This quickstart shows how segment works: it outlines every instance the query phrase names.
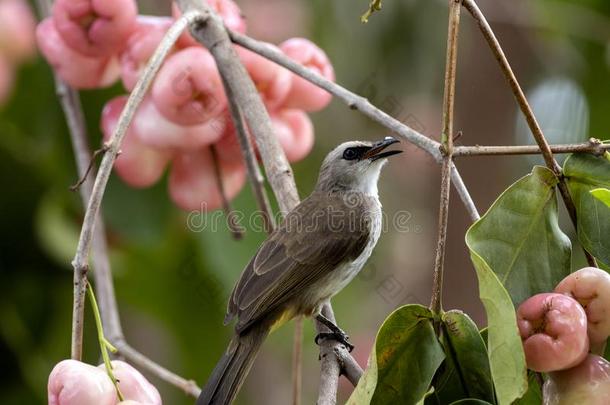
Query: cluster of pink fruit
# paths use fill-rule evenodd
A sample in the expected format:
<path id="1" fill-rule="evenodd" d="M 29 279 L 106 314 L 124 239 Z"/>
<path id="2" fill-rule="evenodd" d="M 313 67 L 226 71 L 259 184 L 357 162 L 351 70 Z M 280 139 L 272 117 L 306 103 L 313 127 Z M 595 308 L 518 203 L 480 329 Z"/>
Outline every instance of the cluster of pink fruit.
<path id="1" fill-rule="evenodd" d="M 108 405 L 161 405 L 162 403 L 159 393 L 155 387 L 151 384 L 132 366 L 122 361 L 112 361 L 113 373 L 118 382 L 118 386 L 124 400 L 120 401 L 116 389 L 106 372 L 104 364 L 96 367 L 74 360 L 64 360 L 56 365 L 49 376 L 48 385 L 48 405 L 81 405 L 85 404 Z"/>
<path id="2" fill-rule="evenodd" d="M 234 129 L 231 123 L 221 79 L 212 56 L 188 34 L 184 32 L 161 69 L 152 86 L 152 90 L 138 110 L 122 146 L 122 152 L 115 164 L 116 171 L 125 182 L 135 187 L 147 187 L 157 182 L 169 164 L 169 193 L 174 202 L 185 210 L 218 208 L 222 201 L 215 177 L 210 146 L 215 145 L 224 190 L 228 198 L 234 197 L 245 183 L 245 171 Z M 37 29 L 37 38 L 41 51 L 60 77 L 74 88 L 96 88 L 110 85 L 120 78 L 127 92 L 133 89 L 143 69 L 167 30 L 180 12 L 174 7 L 172 17 L 138 16 L 135 0 L 56 0 L 52 16 L 41 22 Z M 270 114 L 276 135 L 290 161 L 296 161 L 306 156 L 313 146 L 313 126 L 306 112 L 318 111 L 330 103 L 331 95 L 281 67 L 243 48 L 235 47 L 238 55 L 254 82 Z M 325 53 L 311 41 L 294 37 L 279 45 L 279 49 L 289 57 L 333 81 L 334 71 Z M 247 30 L 245 21 L 233 0 L 207 0 L 208 4 L 219 13 L 228 28 L 243 33 Z M 111 136 L 127 97 L 121 96 L 107 102 L 102 115 L 102 130 L 106 141 Z"/>
<path id="3" fill-rule="evenodd" d="M 15 82 L 15 72 L 18 66 L 32 57 L 35 53 L 35 44 L 34 33 L 36 22 L 27 2 L 23 0 L 0 0 L 0 105 L 3 105 L 8 98 Z"/>
<path id="4" fill-rule="evenodd" d="M 517 321 L 523 344 L 528 368 L 535 371 L 549 373 L 543 387 L 543 397 L 545 405 L 582 404 L 594 405 L 610 404 L 610 363 L 602 357 L 590 352 L 601 354 L 610 335 L 610 275 L 605 271 L 592 267 L 587 267 L 571 274 L 559 283 L 553 293 L 538 294 L 524 301 L 517 310 Z"/>

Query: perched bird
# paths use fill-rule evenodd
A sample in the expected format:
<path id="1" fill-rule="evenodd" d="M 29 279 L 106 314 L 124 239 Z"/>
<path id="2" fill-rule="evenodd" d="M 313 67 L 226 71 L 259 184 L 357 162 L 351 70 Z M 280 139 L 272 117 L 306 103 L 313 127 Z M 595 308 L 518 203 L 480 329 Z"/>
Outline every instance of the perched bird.
<path id="1" fill-rule="evenodd" d="M 314 191 L 287 215 L 284 220 L 260 247 L 241 275 L 230 297 L 225 324 L 237 317 L 234 335 L 226 351 L 218 362 L 197 401 L 197 405 L 230 404 L 239 390 L 264 340 L 271 330 L 297 315 L 311 316 L 326 325 L 332 332 L 319 335 L 315 338 L 332 338 L 352 349 L 346 334 L 321 313 L 322 306 L 347 285 L 362 268 L 369 257 L 381 233 L 382 217 L 377 185 L 380 172 L 388 157 L 400 153 L 400 150 L 385 150 L 389 146 L 399 141 L 390 136 L 379 142 L 354 141 L 343 143 L 329 153 L 323 162 Z"/>

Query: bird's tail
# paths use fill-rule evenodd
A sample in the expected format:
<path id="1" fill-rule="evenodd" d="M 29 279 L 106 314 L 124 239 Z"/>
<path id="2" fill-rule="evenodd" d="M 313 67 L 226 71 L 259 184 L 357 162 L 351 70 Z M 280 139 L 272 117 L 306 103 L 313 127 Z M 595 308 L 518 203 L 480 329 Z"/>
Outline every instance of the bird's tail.
<path id="1" fill-rule="evenodd" d="M 268 328 L 263 328 L 259 326 L 252 329 L 241 335 L 235 335 L 231 341 L 226 351 L 218 362 L 206 384 L 197 400 L 197 405 L 227 405 L 231 404 L 237 394 L 247 375 L 266 336 L 269 332 Z"/>

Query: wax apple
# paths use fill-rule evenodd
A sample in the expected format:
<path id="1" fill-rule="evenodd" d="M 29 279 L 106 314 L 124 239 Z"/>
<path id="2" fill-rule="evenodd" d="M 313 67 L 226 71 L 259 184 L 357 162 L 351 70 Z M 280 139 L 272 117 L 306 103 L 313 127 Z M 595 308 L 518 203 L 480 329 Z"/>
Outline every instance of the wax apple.
<path id="1" fill-rule="evenodd" d="M 525 353 L 528 368 L 535 371 L 542 372 L 561 370 L 575 366 L 585 358 L 589 349 L 589 343 L 587 335 L 587 321 L 585 311 L 577 301 L 565 295 L 553 293 L 536 294 L 522 303 L 517 310 L 517 321 Z"/>
<path id="2" fill-rule="evenodd" d="M 600 269 L 593 267 L 586 267 L 571 274 L 562 280 L 555 289 L 555 292 L 569 295 L 579 302 L 586 312 L 588 325 L 588 334 L 591 345 L 602 345 L 610 335 L 610 275 L 606 272 Z"/>
<path id="3" fill-rule="evenodd" d="M 581 363 L 570 369 L 549 373 L 548 377 L 543 386 L 543 405 L 574 405 L 578 404 L 595 405 L 606 405 L 610 403 L 610 363 L 600 356 L 589 354 Z"/>

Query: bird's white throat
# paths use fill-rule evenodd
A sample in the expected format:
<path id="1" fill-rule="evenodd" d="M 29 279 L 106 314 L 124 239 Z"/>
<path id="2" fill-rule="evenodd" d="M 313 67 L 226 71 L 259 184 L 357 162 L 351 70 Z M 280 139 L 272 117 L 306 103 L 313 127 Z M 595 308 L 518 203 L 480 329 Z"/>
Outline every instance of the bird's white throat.
<path id="1" fill-rule="evenodd" d="M 357 184 L 357 190 L 367 195 L 374 197 L 378 197 L 378 182 L 380 175 L 381 170 L 387 161 L 386 159 L 381 160 L 383 161 L 375 162 L 360 176 L 360 180 Z"/>

